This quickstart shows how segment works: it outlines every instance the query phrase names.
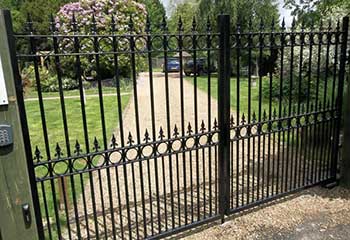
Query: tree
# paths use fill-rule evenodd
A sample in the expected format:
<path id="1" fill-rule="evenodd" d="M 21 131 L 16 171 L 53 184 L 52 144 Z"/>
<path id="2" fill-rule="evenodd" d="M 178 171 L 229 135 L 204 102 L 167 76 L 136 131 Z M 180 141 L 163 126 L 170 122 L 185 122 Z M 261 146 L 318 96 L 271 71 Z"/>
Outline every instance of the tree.
<path id="1" fill-rule="evenodd" d="M 239 21 L 242 28 L 246 29 L 250 20 L 252 21 L 252 25 L 255 29 L 258 28 L 261 19 L 266 23 L 271 23 L 272 19 L 278 20 L 279 16 L 278 9 L 276 0 L 247 0 L 243 1 L 237 0 L 200 0 L 198 8 L 198 17 L 201 19 L 205 19 L 209 18 L 212 22 L 216 23 L 218 15 L 222 13 L 231 15 L 232 30 L 235 31 L 236 29 L 236 25 Z M 202 28 L 206 25 L 202 24 Z"/>
<path id="2" fill-rule="evenodd" d="M 184 3 L 178 4 L 174 10 L 174 11 L 169 20 L 169 27 L 170 31 L 175 32 L 178 30 L 178 23 L 181 16 L 184 31 L 189 31 L 192 29 L 192 25 L 193 19 L 197 10 L 197 4 L 192 2 L 186 2 Z"/>
<path id="3" fill-rule="evenodd" d="M 80 0 L 79 2 L 71 3 L 62 6 L 56 17 L 56 27 L 59 32 L 65 35 L 72 35 L 74 31 L 72 23 L 74 15 L 77 26 L 77 32 L 92 34 L 95 32 L 100 35 L 107 34 L 111 34 L 113 24 L 115 28 L 114 34 L 123 34 L 131 32 L 138 33 L 145 31 L 146 15 L 146 9 L 144 5 L 133 0 L 124 1 L 120 0 Z M 100 62 L 99 77 L 104 78 L 112 77 L 115 75 L 113 67 L 113 55 L 109 54 L 104 54 L 100 56 Z M 97 70 L 94 56 L 89 54 L 86 58 L 81 58 L 82 66 L 85 75 L 94 75 Z M 120 75 L 125 76 L 129 76 L 131 72 L 129 54 L 124 54 L 119 56 L 118 62 L 119 62 L 118 70 Z M 103 49 L 103 52 L 114 52 L 111 36 L 108 38 L 98 38 L 99 49 Z M 94 52 L 94 41 L 86 40 L 82 39 L 80 44 L 81 50 L 86 53 Z M 66 39 L 60 42 L 60 49 L 68 49 L 68 51 L 74 51 L 74 43 Z M 130 49 L 130 44 L 127 38 L 118 41 L 118 51 L 125 51 L 125 49 Z M 69 69 L 74 65 L 75 57 L 65 58 L 66 73 L 75 72 Z M 137 54 L 136 65 L 138 71 L 141 68 L 142 60 Z M 136 48 L 140 50 L 144 46 L 144 41 L 136 41 Z"/>
<path id="4" fill-rule="evenodd" d="M 164 17 L 166 13 L 164 6 L 160 1 L 161 0 L 143 0 L 141 1 L 146 7 L 147 13 L 150 19 L 150 20 L 152 27 L 152 32 L 160 32 L 163 19 L 163 15 Z"/>
<path id="5" fill-rule="evenodd" d="M 321 20 L 340 18 L 346 16 L 350 11 L 350 1 L 346 0 L 302 0 L 304 1 L 296 0 L 284 0 L 285 7 L 292 10 L 292 15 L 297 18 L 298 23 L 304 22 L 306 26 L 310 26 L 312 22 L 317 23 Z"/>

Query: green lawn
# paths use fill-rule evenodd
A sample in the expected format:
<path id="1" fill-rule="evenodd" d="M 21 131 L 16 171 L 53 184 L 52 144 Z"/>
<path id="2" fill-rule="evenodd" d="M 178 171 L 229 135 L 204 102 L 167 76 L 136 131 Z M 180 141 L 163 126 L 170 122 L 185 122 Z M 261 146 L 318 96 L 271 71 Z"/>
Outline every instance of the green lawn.
<path id="1" fill-rule="evenodd" d="M 240 78 L 240 112 L 247 114 L 248 112 L 248 78 Z M 259 84 L 257 80 L 255 87 L 252 84 L 251 93 L 251 111 L 253 114 L 254 110 L 258 115 L 259 99 Z M 236 78 L 231 78 L 231 88 L 230 93 L 231 99 L 231 108 L 233 112 L 236 112 L 237 106 L 237 82 Z M 208 93 L 208 76 L 201 76 L 197 78 L 197 84 L 198 88 Z M 218 91 L 218 86 L 217 75 L 213 75 L 211 79 L 211 93 L 213 97 L 217 99 Z M 268 113 L 269 107 L 267 99 L 263 99 L 262 106 L 262 111 L 265 109 Z M 186 77 L 186 79 L 193 84 L 193 77 Z M 278 107 L 278 101 L 274 101 L 272 106 Z"/>
<path id="2" fill-rule="evenodd" d="M 241 77 L 240 80 L 240 114 L 244 113 L 246 117 L 248 113 L 248 79 Z M 255 86 L 252 82 L 251 93 L 251 113 L 255 112 L 258 118 L 259 102 L 259 81 L 257 78 Z M 237 110 L 237 79 L 233 77 L 231 80 L 231 87 L 230 91 L 231 101 L 231 109 L 234 114 Z M 208 76 L 198 76 L 197 79 L 197 84 L 198 88 L 208 93 Z M 215 73 L 211 78 L 211 93 L 213 97 L 217 99 L 218 91 L 218 85 L 217 76 Z M 266 111 L 267 115 L 269 112 L 269 96 L 264 96 L 264 93 L 262 93 L 262 112 Z M 277 98 L 273 98 L 272 103 L 272 113 L 275 108 L 278 115 L 279 102 Z M 330 83 L 327 90 L 328 98 L 330 99 L 332 95 L 332 91 Z M 320 100 L 324 101 L 323 100 L 323 88 L 320 84 L 319 94 Z M 288 102 L 285 98 L 282 103 L 282 107 L 288 107 Z M 193 84 L 194 83 L 193 77 L 186 77 L 186 80 Z M 263 83 L 268 84 L 269 78 L 263 78 Z M 293 103 L 296 104 L 296 102 Z"/>
<path id="3" fill-rule="evenodd" d="M 103 87 L 103 94 L 107 94 L 116 93 L 116 91 L 115 87 Z M 88 95 L 94 95 L 98 94 L 98 88 L 87 88 L 89 89 L 85 89 L 85 94 Z M 79 96 L 80 94 L 79 90 L 72 90 L 68 91 L 65 91 L 65 96 Z M 28 91 L 25 96 L 25 98 L 37 98 L 38 96 L 36 91 L 34 90 L 30 91 Z M 59 96 L 57 92 L 43 92 L 42 94 L 44 98 L 47 97 L 57 97 Z M 128 89 L 130 88 L 125 86 L 121 88 L 121 92 L 126 92 L 131 91 Z"/>
<path id="4" fill-rule="evenodd" d="M 58 142 L 65 157 L 67 153 L 65 142 L 64 131 L 59 97 L 54 99 L 45 99 L 44 102 L 46 121 L 50 146 L 51 157 L 54 158 L 55 147 Z M 66 112 L 71 150 L 72 154 L 74 153 L 74 147 L 77 139 L 81 145 L 82 151 L 85 152 L 85 140 L 83 132 L 83 128 L 81 106 L 79 98 L 65 99 Z M 31 144 L 33 151 L 37 145 L 42 153 L 43 160 L 47 160 L 45 152 L 45 148 L 40 111 L 38 101 L 25 101 Z M 86 112 L 88 131 L 91 151 L 93 144 L 94 137 L 98 138 L 101 147 L 103 145 L 102 130 L 100 109 L 99 98 L 95 96 L 86 95 Z M 110 139 L 114 131 L 119 125 L 118 118 L 119 120 L 117 100 L 117 96 L 104 96 L 104 106 L 105 120 L 107 132 L 107 138 Z M 43 186 L 38 184 L 42 215 L 46 219 L 42 187 L 45 189 L 48 214 L 51 221 L 53 238 L 57 237 L 57 233 L 55 228 L 54 205 L 51 185 L 49 181 L 45 181 Z M 83 188 L 80 183 L 81 180 L 78 174 L 74 176 L 75 188 L 74 187 L 78 200 Z M 67 184 L 68 205 L 72 208 L 72 191 L 69 178 L 66 178 Z M 130 98 L 130 94 L 122 95 L 122 108 L 124 109 Z M 40 167 L 36 169 L 36 177 L 42 176 L 48 171 L 44 168 Z M 60 221 L 63 229 L 65 229 L 66 221 L 63 212 L 60 212 Z M 61 197 L 59 193 L 59 182 L 55 180 L 56 197 L 58 202 Z M 59 172 L 63 172 L 67 169 L 66 165 L 57 166 L 56 164 L 55 169 Z M 59 93 L 44 93 L 44 97 L 57 97 Z M 64 96 L 75 96 L 78 91 L 67 91 Z M 88 182 L 88 174 L 83 174 L 82 177 L 84 184 Z M 96 89 L 92 89 L 86 93 L 95 95 Z"/>

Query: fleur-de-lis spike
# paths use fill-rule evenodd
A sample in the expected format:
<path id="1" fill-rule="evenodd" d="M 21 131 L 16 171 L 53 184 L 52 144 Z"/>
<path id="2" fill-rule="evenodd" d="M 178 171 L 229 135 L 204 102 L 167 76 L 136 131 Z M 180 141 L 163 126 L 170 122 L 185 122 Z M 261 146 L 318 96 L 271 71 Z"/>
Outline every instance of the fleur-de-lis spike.
<path id="1" fill-rule="evenodd" d="M 164 132 L 162 127 L 160 127 L 159 134 L 159 139 L 161 140 L 165 139 L 163 138 L 165 137 Z"/>
<path id="2" fill-rule="evenodd" d="M 337 19 L 336 30 L 338 33 L 340 29 L 340 23 L 339 19 Z"/>
<path id="3" fill-rule="evenodd" d="M 34 159 L 38 161 L 40 161 L 42 158 L 41 153 L 38 147 L 39 146 L 36 146 L 34 154 L 35 155 Z"/>
<path id="4" fill-rule="evenodd" d="M 147 14 L 146 25 L 146 30 L 145 28 L 146 32 L 146 33 L 150 33 L 151 31 L 151 24 L 149 14 Z"/>
<path id="5" fill-rule="evenodd" d="M 323 29 L 323 20 L 321 18 L 320 23 L 319 30 L 322 31 Z"/>
<path id="6" fill-rule="evenodd" d="M 246 122 L 245 118 L 245 114 L 243 113 L 241 121 L 242 124 L 245 124 Z"/>
<path id="7" fill-rule="evenodd" d="M 95 14 L 92 15 L 91 26 L 91 31 L 94 33 L 98 32 L 97 31 L 97 26 L 95 16 Z"/>
<path id="8" fill-rule="evenodd" d="M 283 112 L 283 117 L 286 117 L 287 115 L 287 111 L 285 106 L 284 105 Z"/>
<path id="9" fill-rule="evenodd" d="M 330 19 L 329 18 L 328 25 L 328 31 L 330 32 L 332 29 L 332 24 Z"/>
<path id="10" fill-rule="evenodd" d="M 285 18 L 283 17 L 281 25 L 281 30 L 284 31 L 285 29 Z"/>
<path id="11" fill-rule="evenodd" d="M 248 24 L 248 28 L 249 32 L 251 32 L 253 27 L 252 20 L 252 18 L 250 18 Z"/>
<path id="12" fill-rule="evenodd" d="M 94 147 L 93 145 L 93 149 L 97 152 L 99 148 L 100 148 L 99 143 L 96 137 L 95 136 L 93 143 Z"/>
<path id="13" fill-rule="evenodd" d="M 301 29 L 303 33 L 305 29 L 305 22 L 303 18 L 301 25 Z"/>
<path id="14" fill-rule="evenodd" d="M 188 123 L 187 132 L 190 136 L 191 135 L 193 131 L 192 128 L 191 124 L 189 123 L 191 122 Z"/>
<path id="15" fill-rule="evenodd" d="M 181 32 L 183 31 L 183 25 L 182 18 L 180 15 L 178 22 L 178 31 Z"/>
<path id="16" fill-rule="evenodd" d="M 277 115 L 276 107 L 275 109 L 274 107 L 273 114 L 273 119 L 276 119 Z"/>
<path id="17" fill-rule="evenodd" d="M 76 140 L 74 153 L 77 155 L 80 155 L 81 151 L 81 147 L 78 141 L 79 140 Z"/>
<path id="18" fill-rule="evenodd" d="M 213 130 L 217 130 L 218 128 L 218 123 L 216 117 L 214 120 Z"/>
<path id="19" fill-rule="evenodd" d="M 76 19 L 74 11 L 72 15 L 72 20 L 71 25 L 73 29 L 74 32 L 77 32 L 78 30 L 78 25 Z"/>
<path id="20" fill-rule="evenodd" d="M 252 114 L 252 122 L 255 123 L 256 121 L 256 115 L 255 110 Z"/>
<path id="21" fill-rule="evenodd" d="M 314 109 L 314 104 L 312 102 L 310 106 L 311 111 L 315 110 Z"/>
<path id="22" fill-rule="evenodd" d="M 195 16 L 193 17 L 192 26 L 192 31 L 195 32 L 197 28 L 197 25 Z"/>
<path id="23" fill-rule="evenodd" d="M 149 135 L 148 129 L 146 129 L 144 136 L 144 139 L 143 142 L 144 140 L 147 144 L 151 139 Z"/>
<path id="24" fill-rule="evenodd" d="M 271 31 L 274 31 L 275 27 L 275 19 L 273 16 L 271 23 Z"/>
<path id="25" fill-rule="evenodd" d="M 205 126 L 204 120 L 202 120 L 200 131 L 203 133 L 204 133 L 206 129 Z"/>
<path id="26" fill-rule="evenodd" d="M 262 16 L 260 19 L 259 30 L 262 32 L 264 29 L 264 24 Z"/>
<path id="27" fill-rule="evenodd" d="M 304 113 L 305 113 L 305 104 L 302 104 L 301 107 L 301 112 Z"/>
<path id="28" fill-rule="evenodd" d="M 310 26 L 310 30 L 313 31 L 314 29 L 314 21 L 315 20 L 311 19 Z"/>
<path id="29" fill-rule="evenodd" d="M 232 128 L 234 125 L 234 118 L 232 114 L 230 117 L 230 124 Z"/>
<path id="30" fill-rule="evenodd" d="M 50 31 L 53 33 L 57 32 L 56 31 L 56 23 L 54 19 L 53 14 L 50 14 Z"/>
<path id="31" fill-rule="evenodd" d="M 263 116 L 263 121 L 266 121 L 267 117 L 266 109 L 265 111 L 264 109 Z"/>
<path id="32" fill-rule="evenodd" d="M 293 18 L 291 28 L 292 31 L 294 31 L 296 26 L 296 21 L 294 16 Z"/>
<path id="33" fill-rule="evenodd" d="M 236 25 L 236 32 L 239 33 L 241 32 L 241 21 L 239 17 Z"/>
<path id="34" fill-rule="evenodd" d="M 55 155 L 58 159 L 59 158 L 62 156 L 62 151 L 60 145 L 59 147 L 59 143 L 56 143 L 56 146 L 55 151 L 56 151 Z"/>
<path id="35" fill-rule="evenodd" d="M 168 30 L 166 17 L 167 16 L 163 15 L 162 24 L 162 28 L 163 32 L 167 32 Z"/>
<path id="36" fill-rule="evenodd" d="M 118 144 L 117 143 L 115 135 L 113 133 L 111 140 L 111 145 L 110 145 L 114 150 L 116 148 Z"/>
<path id="37" fill-rule="evenodd" d="M 27 18 L 26 27 L 28 32 L 30 33 L 34 32 L 33 23 L 32 18 L 30 13 L 27 14 Z"/>
<path id="38" fill-rule="evenodd" d="M 115 19 L 113 13 L 111 16 L 111 29 L 113 33 L 116 31 L 116 24 Z"/>
<path id="39" fill-rule="evenodd" d="M 175 124 L 173 136 L 176 138 L 179 136 L 179 133 L 177 125 Z"/>
<path id="40" fill-rule="evenodd" d="M 128 27 L 129 27 L 129 31 L 132 32 L 134 29 L 134 24 L 132 15 L 130 13 Z"/>
<path id="41" fill-rule="evenodd" d="M 207 32 L 211 32 L 212 29 L 209 15 L 208 14 L 207 21 L 207 30 L 206 28 Z"/>
<path id="42" fill-rule="evenodd" d="M 130 146 L 133 145 L 134 142 L 131 132 L 129 132 L 127 144 Z"/>

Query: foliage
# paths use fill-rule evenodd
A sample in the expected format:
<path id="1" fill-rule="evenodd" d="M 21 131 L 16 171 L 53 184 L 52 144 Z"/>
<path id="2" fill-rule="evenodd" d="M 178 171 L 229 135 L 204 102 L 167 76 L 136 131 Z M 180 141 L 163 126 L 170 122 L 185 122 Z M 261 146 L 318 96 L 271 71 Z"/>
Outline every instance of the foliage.
<path id="1" fill-rule="evenodd" d="M 118 0 L 81 0 L 81 1 L 64 5 L 57 14 L 56 21 L 57 31 L 66 34 L 72 34 L 74 29 L 72 25 L 73 15 L 75 15 L 78 31 L 83 33 L 94 34 L 95 32 L 99 34 L 107 34 L 111 32 L 112 28 L 112 15 L 116 25 L 115 34 L 123 34 L 131 32 L 141 32 L 145 30 L 146 14 L 146 10 L 144 5 L 133 0 L 124 1 Z M 100 55 L 100 65 L 99 74 L 101 78 L 114 77 L 113 55 Z M 97 72 L 96 65 L 96 58 L 90 54 L 89 57 L 81 58 L 84 75 L 93 75 Z M 118 69 L 120 75 L 127 76 L 131 73 L 130 58 L 126 55 L 122 55 L 118 57 L 119 64 Z M 111 44 L 111 39 L 100 39 L 98 42 L 99 48 L 106 52 L 113 52 L 113 44 Z M 81 49 L 85 52 L 95 52 L 94 41 L 81 41 Z M 73 41 L 62 41 L 60 47 L 64 49 L 73 49 Z M 131 44 L 127 41 L 119 41 L 119 49 L 129 49 Z M 64 65 L 69 66 L 74 66 L 75 57 L 66 58 Z M 136 60 L 136 65 L 137 71 L 141 70 L 143 60 L 138 56 Z M 136 47 L 139 48 L 144 44 L 142 41 L 137 43 Z"/>
<path id="2" fill-rule="evenodd" d="M 39 67 L 40 83 L 42 92 L 55 92 L 59 91 L 59 86 L 57 76 L 56 76 L 48 69 L 44 67 Z M 31 67 L 24 68 L 22 71 L 22 79 L 28 79 L 32 87 L 33 85 L 36 91 L 37 87 L 35 79 L 35 71 L 33 66 L 29 66 Z M 78 85 L 77 81 L 72 79 L 66 77 L 62 79 L 62 89 L 65 90 L 70 90 L 77 89 Z"/>
<path id="3" fill-rule="evenodd" d="M 310 26 L 312 22 L 318 22 L 322 20 L 327 20 L 331 19 L 333 20 L 338 19 L 347 15 L 350 11 L 350 1 L 346 0 L 302 0 L 304 1 L 296 0 L 284 0 L 285 7 L 292 10 L 292 15 L 297 17 L 298 22 L 300 23 L 304 21 L 307 26 Z"/>
<path id="4" fill-rule="evenodd" d="M 160 0 L 141 0 L 140 2 L 144 4 L 146 7 L 147 13 L 151 23 L 152 28 L 152 32 L 160 32 L 162 27 L 163 16 L 165 16 L 166 12 L 164 6 L 161 2 Z"/>
<path id="5" fill-rule="evenodd" d="M 231 25 L 232 31 L 236 31 L 236 25 L 239 21 L 242 29 L 247 29 L 250 20 L 252 22 L 253 28 L 257 29 L 262 18 L 265 23 L 271 23 L 273 19 L 278 20 L 279 16 L 277 4 L 277 0 L 247 0 L 243 1 L 237 0 L 215 0 L 215 3 L 213 5 L 213 0 L 200 0 L 198 8 L 198 18 L 203 19 L 209 18 L 212 22 L 216 22 L 218 14 L 223 13 L 230 14 L 231 18 Z M 202 27 L 206 26 L 203 23 Z"/>
<path id="6" fill-rule="evenodd" d="M 314 78 L 310 79 L 310 87 L 307 76 L 303 76 L 299 83 L 299 78 L 298 74 L 293 74 L 292 79 L 289 74 L 284 74 L 283 78 L 282 89 L 282 94 L 280 94 L 281 79 L 277 76 L 273 76 L 271 84 L 271 95 L 272 99 L 278 99 L 282 96 L 282 101 L 288 101 L 291 94 L 292 102 L 298 102 L 300 99 L 300 102 L 304 102 L 309 98 L 311 100 L 315 98 L 316 94 L 316 79 Z M 264 77 L 263 79 L 262 90 L 264 99 L 269 99 L 270 95 L 270 77 Z M 300 86 L 300 92 L 298 91 Z"/>
<path id="7" fill-rule="evenodd" d="M 181 16 L 181 19 L 183 24 L 183 28 L 185 32 L 191 31 L 192 27 L 193 18 L 195 17 L 195 13 L 197 10 L 197 6 L 195 3 L 189 2 L 185 2 L 177 5 L 177 6 L 174 10 L 172 15 L 169 20 L 169 29 L 173 32 L 177 32 L 178 30 L 178 23 Z"/>

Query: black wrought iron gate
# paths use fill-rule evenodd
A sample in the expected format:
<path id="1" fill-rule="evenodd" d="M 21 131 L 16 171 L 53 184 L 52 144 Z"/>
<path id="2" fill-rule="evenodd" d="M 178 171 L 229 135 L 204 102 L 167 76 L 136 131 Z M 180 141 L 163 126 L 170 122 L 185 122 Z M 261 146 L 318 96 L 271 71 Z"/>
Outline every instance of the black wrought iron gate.
<path id="1" fill-rule="evenodd" d="M 32 105 L 26 104 L 26 109 L 21 109 L 22 120 L 25 124 L 23 133 L 31 147 L 28 151 L 28 163 L 31 174 L 34 200 L 37 205 L 35 214 L 41 239 L 160 238 L 215 220 L 224 220 L 225 216 L 307 187 L 336 181 L 338 151 L 346 58 L 348 18 L 344 18 L 342 24 L 322 26 L 318 29 L 292 26 L 288 31 L 284 24 L 265 27 L 262 22 L 257 30 L 250 24 L 244 29 L 238 24 L 233 29 L 228 15 L 219 15 L 217 33 L 209 22 L 204 26 L 193 21 L 191 30 L 185 32 L 180 18 L 177 33 L 169 33 L 165 19 L 162 33 L 151 33 L 151 23 L 147 20 L 145 29 L 137 33 L 132 18 L 126 28 L 114 20 L 101 31 L 93 16 L 88 30 L 79 21 L 79 16 L 72 15 L 72 23 L 64 27 L 52 17 L 49 34 L 35 33 L 35 25 L 29 17 L 25 33 L 13 34 L 10 29 L 9 37 L 18 43 L 26 42 L 27 49 L 17 49 L 16 59 L 21 67 L 13 70 L 19 83 L 27 77 L 19 72 L 24 67 L 32 67 L 38 110 L 29 112 Z M 133 122 L 124 119 L 121 66 L 127 66 L 131 82 Z M 54 97 L 43 93 L 43 84 L 49 77 L 45 71 L 46 61 L 52 66 L 57 86 L 57 105 L 52 106 L 47 102 Z M 87 71 L 97 83 L 96 101 L 97 107 L 91 115 L 84 87 Z M 114 107 L 108 109 L 102 73 L 107 66 L 113 73 Z M 143 116 L 139 107 L 140 76 L 146 76 L 149 95 L 149 111 Z M 70 75 L 76 82 L 77 102 L 70 102 L 64 77 Z M 57 142 L 50 124 L 57 119 L 51 117 L 52 111 L 59 111 L 61 139 Z M 164 59 L 163 73 L 154 72 L 152 57 L 157 54 Z M 91 136 L 90 119 L 97 114 L 100 134 Z M 157 108 L 165 108 L 164 126 L 158 126 Z M 164 84 L 165 102 L 159 102 L 159 93 L 154 90 L 158 84 Z M 115 124 L 110 133 L 108 111 L 116 112 Z M 179 109 L 173 109 L 170 103 L 172 95 L 179 95 Z M 188 83 L 192 84 L 191 102 L 185 102 Z M 69 121 L 73 114 L 71 108 L 80 115 L 79 123 Z M 144 61 L 143 73 L 139 75 L 138 62 Z M 171 64 L 176 65 L 177 74 L 170 73 Z M 202 92 L 207 97 L 199 103 L 198 97 Z M 34 135 L 38 130 L 43 135 L 37 140 Z M 194 76 L 184 76 L 184 71 L 191 71 Z M 186 108 L 190 103 L 193 109 L 190 115 Z M 191 59 L 185 59 L 184 52 L 190 53 Z M 76 128 L 81 128 L 79 134 L 73 134 Z M 174 111 L 180 116 L 178 123 Z M 32 145 L 36 141 L 43 145 Z M 199 117 L 205 112 L 205 118 Z"/>

